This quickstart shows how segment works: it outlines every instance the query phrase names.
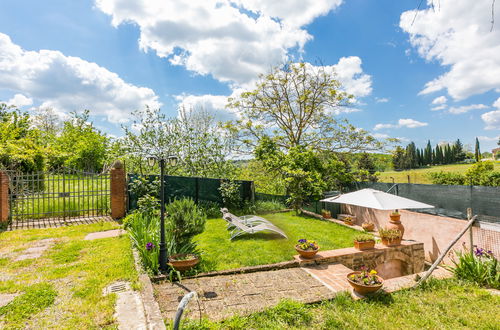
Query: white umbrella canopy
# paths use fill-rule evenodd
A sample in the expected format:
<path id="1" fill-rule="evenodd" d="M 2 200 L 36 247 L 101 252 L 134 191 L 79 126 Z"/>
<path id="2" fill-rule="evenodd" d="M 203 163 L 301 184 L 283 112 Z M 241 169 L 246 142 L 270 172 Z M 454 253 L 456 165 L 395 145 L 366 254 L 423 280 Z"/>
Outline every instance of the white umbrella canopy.
<path id="1" fill-rule="evenodd" d="M 321 202 L 330 202 L 343 204 L 347 204 L 370 208 L 382 210 L 405 209 L 433 208 L 434 206 L 409 199 L 388 193 L 381 191 L 367 188 L 353 192 L 332 197 L 321 200 Z"/>

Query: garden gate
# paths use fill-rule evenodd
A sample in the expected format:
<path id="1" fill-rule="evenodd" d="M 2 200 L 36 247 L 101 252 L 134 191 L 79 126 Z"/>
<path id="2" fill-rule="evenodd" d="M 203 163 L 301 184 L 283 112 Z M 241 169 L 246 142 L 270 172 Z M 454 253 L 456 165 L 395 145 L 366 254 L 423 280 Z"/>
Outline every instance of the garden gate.
<path id="1" fill-rule="evenodd" d="M 35 223 L 72 220 L 76 218 L 90 218 L 108 215 L 110 211 L 110 174 L 106 173 L 91 173 L 63 168 L 54 172 L 44 172 L 29 174 L 14 172 L 7 172 L 9 176 L 9 217 L 12 227 L 29 227 Z"/>

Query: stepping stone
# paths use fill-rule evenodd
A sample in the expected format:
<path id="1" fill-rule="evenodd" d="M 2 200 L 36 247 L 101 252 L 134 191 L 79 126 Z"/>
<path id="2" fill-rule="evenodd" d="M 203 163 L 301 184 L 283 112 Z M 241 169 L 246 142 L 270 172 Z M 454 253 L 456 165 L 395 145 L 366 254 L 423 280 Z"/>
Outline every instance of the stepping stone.
<path id="1" fill-rule="evenodd" d="M 103 294 L 106 295 L 113 293 L 117 294 L 117 298 L 115 310 L 115 314 L 118 324 L 118 329 L 143 329 L 145 330 L 149 328 L 147 322 L 143 302 L 140 293 L 137 291 L 132 291 L 128 282 L 119 281 L 112 284 L 103 290 Z"/>
<path id="2" fill-rule="evenodd" d="M 97 232 L 91 233 L 85 236 L 84 240 L 91 240 L 107 238 L 116 237 L 123 235 L 126 231 L 122 229 L 114 229 L 116 230 L 112 230 Z"/>
<path id="3" fill-rule="evenodd" d="M 18 293 L 15 293 L 11 294 L 0 294 L 0 307 L 2 307 L 10 303 L 13 299 L 19 295 Z"/>
<path id="4" fill-rule="evenodd" d="M 40 240 L 34 243 L 33 246 L 25 250 L 24 253 L 16 258 L 15 261 L 20 261 L 28 259 L 35 259 L 40 257 L 43 253 L 45 251 L 53 245 L 54 241 L 54 239 L 50 238 L 51 239 L 46 239 Z"/>

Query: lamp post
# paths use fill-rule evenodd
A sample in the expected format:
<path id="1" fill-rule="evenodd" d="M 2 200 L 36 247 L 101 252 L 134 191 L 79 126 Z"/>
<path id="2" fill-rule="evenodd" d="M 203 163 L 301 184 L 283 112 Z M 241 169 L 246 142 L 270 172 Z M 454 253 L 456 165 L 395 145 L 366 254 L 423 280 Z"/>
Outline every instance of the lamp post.
<path id="1" fill-rule="evenodd" d="M 173 155 L 165 157 L 156 157 L 152 156 L 148 158 L 148 164 L 153 167 L 155 162 L 158 159 L 160 167 L 160 242 L 159 246 L 160 248 L 159 259 L 159 263 L 160 271 L 165 271 L 167 267 L 166 263 L 167 257 L 166 253 L 165 234 L 165 200 L 164 187 L 165 165 L 166 161 L 171 167 L 176 166 L 178 158 Z"/>

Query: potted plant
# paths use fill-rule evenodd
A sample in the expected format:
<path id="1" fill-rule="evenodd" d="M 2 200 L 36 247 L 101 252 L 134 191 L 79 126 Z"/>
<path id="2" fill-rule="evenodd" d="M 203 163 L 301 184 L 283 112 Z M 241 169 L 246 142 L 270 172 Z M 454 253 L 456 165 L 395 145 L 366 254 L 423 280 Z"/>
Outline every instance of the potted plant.
<path id="1" fill-rule="evenodd" d="M 326 219 L 330 219 L 331 217 L 331 212 L 327 210 L 323 209 L 322 210 L 322 217 Z"/>
<path id="2" fill-rule="evenodd" d="M 401 216 L 399 212 L 397 210 L 393 211 L 390 215 L 391 222 L 392 221 L 400 221 L 400 216 Z"/>
<path id="3" fill-rule="evenodd" d="M 349 283 L 358 294 L 364 295 L 376 292 L 383 286 L 383 279 L 379 276 L 375 270 L 368 271 L 368 268 L 362 267 L 361 271 L 355 271 L 347 274 L 347 279 Z"/>
<path id="4" fill-rule="evenodd" d="M 373 222 L 369 221 L 365 221 L 362 225 L 362 228 L 366 231 L 374 231 L 375 227 L 375 224 Z"/>
<path id="5" fill-rule="evenodd" d="M 401 244 L 402 236 L 402 235 L 401 231 L 397 229 L 392 229 L 382 228 L 380 229 L 379 230 L 379 235 L 381 239 L 383 245 L 388 246 L 396 246 Z"/>
<path id="6" fill-rule="evenodd" d="M 355 225 L 354 224 L 354 221 L 352 217 L 350 216 L 346 216 L 343 218 L 343 222 L 348 225 L 351 226 Z"/>
<path id="7" fill-rule="evenodd" d="M 361 234 L 354 237 L 354 247 L 359 250 L 363 251 L 364 250 L 373 249 L 375 245 L 375 240 L 373 236 L 371 235 L 365 234 Z"/>
<path id="8" fill-rule="evenodd" d="M 297 244 L 295 246 L 296 251 L 300 254 L 301 257 L 309 259 L 314 257 L 319 250 L 320 248 L 317 242 L 308 240 L 306 239 L 299 239 Z"/>
<path id="9" fill-rule="evenodd" d="M 199 263 L 199 257 L 194 254 L 175 254 L 170 256 L 169 255 L 168 261 L 169 259 L 169 264 L 175 269 L 179 271 L 183 271 L 188 270 L 192 268 Z"/>

